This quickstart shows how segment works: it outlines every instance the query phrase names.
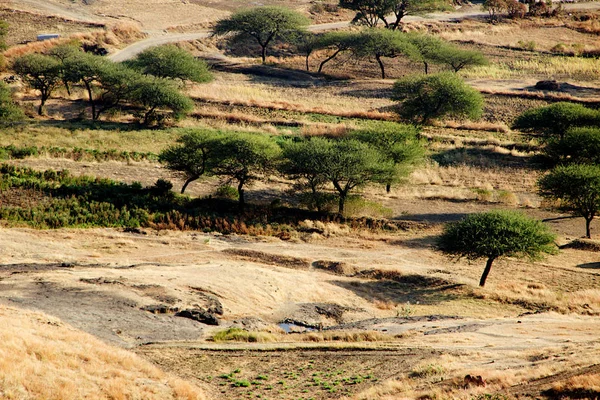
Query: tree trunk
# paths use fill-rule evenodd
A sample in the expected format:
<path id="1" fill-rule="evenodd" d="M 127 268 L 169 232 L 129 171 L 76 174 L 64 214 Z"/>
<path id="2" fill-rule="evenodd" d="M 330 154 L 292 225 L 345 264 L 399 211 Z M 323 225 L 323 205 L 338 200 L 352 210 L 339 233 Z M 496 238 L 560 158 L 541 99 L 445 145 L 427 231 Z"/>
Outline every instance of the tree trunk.
<path id="1" fill-rule="evenodd" d="M 262 53 L 261 51 L 262 63 L 265 64 L 266 62 L 266 45 L 262 46 Z"/>
<path id="2" fill-rule="evenodd" d="M 591 239 L 591 230 L 590 225 L 594 217 L 593 216 L 590 218 L 585 218 L 586 222 L 586 238 Z"/>
<path id="3" fill-rule="evenodd" d="M 309 71 L 310 71 L 309 60 L 309 58 L 310 54 L 307 54 L 306 57 L 306 70 Z"/>
<path id="4" fill-rule="evenodd" d="M 381 71 L 381 75 L 382 79 L 384 79 L 386 78 L 385 73 L 385 68 L 380 56 L 376 56 L 376 59 L 380 67 Z"/>
<path id="5" fill-rule="evenodd" d="M 245 205 L 244 191 L 243 187 L 244 183 L 243 181 L 240 181 L 237 188 L 239 197 L 238 208 L 239 206 L 239 211 L 242 212 L 244 211 Z"/>
<path id="6" fill-rule="evenodd" d="M 318 69 L 318 73 L 322 73 L 322 69 L 326 63 L 330 61 L 338 55 L 341 51 L 342 50 L 338 49 L 332 55 L 321 62 Z"/>
<path id="7" fill-rule="evenodd" d="M 89 101 L 91 105 L 92 115 L 92 119 L 95 120 L 96 113 L 96 109 L 95 102 L 94 102 L 92 89 L 90 83 L 86 81 L 84 81 L 85 86 L 88 93 Z"/>
<path id="8" fill-rule="evenodd" d="M 487 259 L 486 266 L 480 280 L 479 286 L 482 287 L 484 287 L 487 277 L 491 269 L 492 264 L 495 259 L 496 258 L 491 257 Z"/>
<path id="9" fill-rule="evenodd" d="M 391 183 L 387 183 L 386 186 L 386 193 L 390 193 L 391 189 Z"/>
<path id="10" fill-rule="evenodd" d="M 346 194 L 344 194 L 340 193 L 339 198 L 339 209 L 338 211 L 340 215 L 343 215 L 345 203 L 346 198 Z"/>
<path id="11" fill-rule="evenodd" d="M 45 103 L 41 102 L 38 108 L 38 115 L 42 116 L 43 114 L 43 108 L 44 104 Z"/>
<path id="12" fill-rule="evenodd" d="M 423 64 L 424 62 L 424 71 L 427 76 L 428 72 L 428 63 L 424 61 Z"/>
<path id="13" fill-rule="evenodd" d="M 181 194 L 184 194 L 185 190 L 190 183 L 198 179 L 200 177 L 198 176 L 194 176 L 187 179 L 182 187 L 181 192 Z"/>

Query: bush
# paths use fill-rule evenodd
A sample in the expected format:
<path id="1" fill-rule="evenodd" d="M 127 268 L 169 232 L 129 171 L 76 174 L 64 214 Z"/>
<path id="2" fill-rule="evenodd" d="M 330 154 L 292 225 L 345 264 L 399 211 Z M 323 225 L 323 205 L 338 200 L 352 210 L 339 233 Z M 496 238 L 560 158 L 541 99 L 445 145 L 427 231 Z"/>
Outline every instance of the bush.
<path id="1" fill-rule="evenodd" d="M 235 200 L 235 201 L 239 200 L 239 194 L 236 188 L 233 187 L 229 185 L 222 185 L 217 188 L 215 192 L 215 197 L 220 198 L 231 200 Z"/>
<path id="2" fill-rule="evenodd" d="M 394 85 L 392 98 L 401 102 L 397 112 L 403 119 L 422 124 L 429 123 L 433 120 L 447 117 L 458 118 L 477 119 L 481 117 L 483 109 L 483 98 L 479 92 L 465 84 L 461 78 L 451 72 L 431 75 L 411 77 L 398 81 Z"/>
<path id="3" fill-rule="evenodd" d="M 522 257 L 537 258 L 543 253 L 555 253 L 554 241 L 555 237 L 544 224 L 515 211 L 494 211 L 490 212 L 469 215 L 459 222 L 447 224 L 438 242 L 439 249 L 448 254 L 473 260 L 481 258 L 487 258 L 487 262 L 479 284 L 482 288 L 485 283 L 493 262 L 499 257 Z"/>
<path id="4" fill-rule="evenodd" d="M 557 167 L 538 181 L 538 185 L 542 196 L 548 199 L 559 201 L 562 209 L 569 211 L 574 215 L 583 217 L 586 222 L 586 237 L 591 239 L 590 225 L 595 216 L 600 209 L 600 166 L 596 165 L 581 165 L 577 164 Z"/>
<path id="5" fill-rule="evenodd" d="M 179 79 L 182 81 L 189 81 L 201 83 L 211 81 L 212 77 L 207 65 L 204 61 L 196 59 L 192 54 L 174 45 L 163 45 L 146 50 L 137 55 L 135 59 L 128 63 L 132 67 L 138 69 L 143 73 L 152 75 L 159 78 Z"/>
<path id="6" fill-rule="evenodd" d="M 544 151 L 546 155 L 555 163 L 568 164 L 566 163 L 583 164 L 600 164 L 600 128 L 583 127 L 585 128 L 572 128 L 567 131 L 563 138 L 559 139 L 551 140 L 546 147 Z"/>
<path id="7" fill-rule="evenodd" d="M 593 126 L 600 125 L 600 113 L 596 110 L 584 107 L 583 105 L 569 102 L 559 102 L 551 105 L 529 110 L 519 115 L 513 124 L 513 128 L 528 131 L 543 133 L 551 135 L 556 135 L 562 138 L 568 129 L 572 127 Z"/>

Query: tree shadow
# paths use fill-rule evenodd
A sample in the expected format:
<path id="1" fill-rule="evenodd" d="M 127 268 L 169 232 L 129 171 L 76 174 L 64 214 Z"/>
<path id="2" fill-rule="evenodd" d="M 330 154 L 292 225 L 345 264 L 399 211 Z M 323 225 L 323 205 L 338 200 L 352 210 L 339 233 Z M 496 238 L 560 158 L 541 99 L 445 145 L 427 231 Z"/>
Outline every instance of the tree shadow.
<path id="1" fill-rule="evenodd" d="M 436 224 L 450 222 L 458 221 L 470 214 L 468 213 L 430 213 L 426 214 L 411 214 L 402 216 L 402 220 L 416 221 Z"/>
<path id="2" fill-rule="evenodd" d="M 395 246 L 399 246 L 407 248 L 416 249 L 432 249 L 436 248 L 436 244 L 438 236 L 424 236 L 426 237 L 421 237 L 406 239 L 401 239 L 391 240 L 386 243 Z"/>
<path id="3" fill-rule="evenodd" d="M 466 165 L 485 169 L 506 168 L 515 168 L 531 170 L 536 170 L 542 168 L 539 164 L 533 161 L 531 157 L 514 155 L 511 153 L 504 153 L 485 148 L 473 147 L 462 147 L 443 151 L 431 155 L 431 158 L 437 162 L 441 166 L 447 166 Z"/>
<path id="4" fill-rule="evenodd" d="M 554 89 L 541 89 L 535 86 L 529 86 L 522 89 L 522 91 L 537 92 L 555 92 L 564 93 L 579 97 L 596 97 L 600 96 L 600 88 L 594 87 L 581 86 L 572 84 L 565 82 L 555 82 L 556 88 Z"/>
<path id="5" fill-rule="evenodd" d="M 396 303 L 404 303 L 433 305 L 458 299 L 461 295 L 458 290 L 463 284 L 429 285 L 414 284 L 397 282 L 392 280 L 378 280 L 365 282 L 351 281 L 329 281 L 334 285 L 351 291 L 358 296 L 370 302 L 381 301 Z"/>
<path id="6" fill-rule="evenodd" d="M 587 269 L 600 269 L 600 262 L 590 262 L 592 263 L 588 263 L 578 264 L 577 266 L 578 268 Z"/>
<path id="7" fill-rule="evenodd" d="M 339 94 L 351 97 L 362 98 L 382 99 L 380 98 L 388 99 L 392 97 L 393 91 L 391 88 L 378 88 L 374 89 L 355 89 L 351 90 L 343 91 Z"/>

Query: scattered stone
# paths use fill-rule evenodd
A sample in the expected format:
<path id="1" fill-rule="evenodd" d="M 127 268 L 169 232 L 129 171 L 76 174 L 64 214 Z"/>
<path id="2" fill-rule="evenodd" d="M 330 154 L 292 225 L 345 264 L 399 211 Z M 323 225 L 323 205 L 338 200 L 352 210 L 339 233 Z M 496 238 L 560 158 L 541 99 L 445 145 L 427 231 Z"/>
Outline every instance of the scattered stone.
<path id="1" fill-rule="evenodd" d="M 485 387 L 486 383 L 482 376 L 478 375 L 479 376 L 466 375 L 464 378 L 464 385 L 465 389 L 472 387 L 470 386 Z"/>
<path id="2" fill-rule="evenodd" d="M 179 307 L 171 307 L 167 305 L 161 304 L 157 304 L 155 305 L 151 305 L 145 306 L 141 308 L 142 310 L 150 312 L 154 314 L 165 314 L 177 312 L 179 311 Z"/>
<path id="3" fill-rule="evenodd" d="M 535 86 L 535 88 L 539 90 L 558 91 L 561 89 L 561 83 L 560 83 L 555 80 L 541 80 L 543 81 L 538 81 Z"/>
<path id="4" fill-rule="evenodd" d="M 186 309 L 188 310 L 183 310 L 176 313 L 175 316 L 187 318 L 191 319 L 204 324 L 217 326 L 221 324 L 217 317 L 205 310 L 201 309 Z"/>

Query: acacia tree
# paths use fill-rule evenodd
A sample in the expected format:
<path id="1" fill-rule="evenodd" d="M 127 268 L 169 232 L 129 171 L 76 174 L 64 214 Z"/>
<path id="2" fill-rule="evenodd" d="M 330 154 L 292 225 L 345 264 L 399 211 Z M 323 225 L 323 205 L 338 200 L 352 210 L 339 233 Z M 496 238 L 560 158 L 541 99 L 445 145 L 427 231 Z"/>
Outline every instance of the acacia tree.
<path id="1" fill-rule="evenodd" d="M 0 81 L 0 123 L 5 124 L 13 123 L 20 121 L 24 119 L 24 114 L 21 108 L 18 107 L 13 100 L 10 89 L 6 83 Z"/>
<path id="2" fill-rule="evenodd" d="M 219 131 L 192 129 L 183 134 L 177 141 L 178 144 L 167 148 L 160 153 L 159 157 L 159 161 L 166 164 L 166 168 L 184 175 L 185 180 L 180 193 L 183 194 L 190 183 L 198 179 L 206 174 L 210 174 L 214 165 L 215 160 L 213 156 L 213 151 L 224 135 Z"/>
<path id="3" fill-rule="evenodd" d="M 547 135 L 555 135 L 562 138 L 568 129 L 572 127 L 592 126 L 596 126 L 600 125 L 600 113 L 596 110 L 588 108 L 580 104 L 567 102 L 559 102 L 551 105 L 528 110 L 519 115 L 513 124 L 513 128 L 528 131 L 543 133 Z"/>
<path id="4" fill-rule="evenodd" d="M 340 6 L 357 11 L 352 23 L 365 25 L 371 27 L 376 27 L 381 21 L 387 29 L 396 30 L 400 27 L 402 19 L 406 16 L 411 15 L 419 15 L 434 11 L 449 10 L 450 6 L 447 1 L 441 0 L 340 0 Z M 394 17 L 388 20 L 390 16 Z"/>
<path id="5" fill-rule="evenodd" d="M 422 160 L 425 152 L 424 148 L 417 138 L 419 131 L 416 127 L 408 125 L 402 125 L 387 122 L 352 132 L 350 137 L 366 143 L 375 148 L 390 161 L 393 165 L 389 175 L 383 174 L 380 181 L 385 184 L 387 194 L 391 189 L 391 185 L 398 182 L 409 174 L 413 166 Z"/>
<path id="6" fill-rule="evenodd" d="M 193 103 L 188 97 L 181 93 L 175 85 L 169 80 L 158 78 L 148 77 L 137 81 L 135 90 L 128 96 L 128 100 L 142 107 L 142 124 L 149 125 L 156 123 L 160 124 L 168 119 L 179 120 L 193 109 Z M 164 112 L 167 108 L 171 112 Z"/>
<path id="7" fill-rule="evenodd" d="M 41 100 L 38 109 L 38 114 L 42 116 L 45 104 L 50 97 L 54 89 L 60 84 L 62 76 L 59 61 L 52 57 L 47 55 L 35 54 L 27 54 L 14 60 L 12 67 L 15 73 L 21 77 L 24 81 L 34 89 L 40 91 L 41 95 Z"/>
<path id="8" fill-rule="evenodd" d="M 100 94 L 97 99 L 96 112 L 92 119 L 98 120 L 101 115 L 107 111 L 118 107 L 127 101 L 132 97 L 143 77 L 140 73 L 130 69 L 121 64 L 109 63 L 99 70 L 98 81 L 100 88 Z"/>
<path id="9" fill-rule="evenodd" d="M 428 75 L 412 77 L 397 81 L 393 88 L 393 99 L 401 101 L 400 107 L 397 111 L 402 118 L 420 124 L 424 124 L 436 119 L 446 117 L 476 119 L 481 117 L 483 105 L 483 98 L 479 92 L 465 84 L 460 77 L 453 73 L 440 73 Z"/>
<path id="10" fill-rule="evenodd" d="M 247 133 L 231 133 L 223 136 L 221 140 L 215 145 L 213 150 L 214 164 L 212 171 L 214 175 L 222 177 L 229 183 L 234 181 L 237 182 L 237 189 L 239 196 L 239 205 L 240 211 L 243 211 L 245 206 L 245 187 L 251 182 L 267 175 L 275 171 L 276 165 L 280 155 L 281 150 L 279 146 L 267 136 Z"/>
<path id="11" fill-rule="evenodd" d="M 229 17 L 218 21 L 213 29 L 213 34 L 218 35 L 222 35 L 233 32 L 239 35 L 247 35 L 253 37 L 262 49 L 261 54 L 262 62 L 266 63 L 267 47 L 274 39 L 285 37 L 295 31 L 304 30 L 310 21 L 302 14 L 286 8 L 273 6 L 266 6 L 248 9 L 236 12 Z"/>
<path id="12" fill-rule="evenodd" d="M 474 50 L 462 49 L 448 44 L 448 45 L 441 47 L 436 57 L 442 64 L 446 64 L 448 66 L 456 73 L 464 68 L 472 66 L 480 66 L 487 65 L 488 61 L 481 52 Z"/>
<path id="13" fill-rule="evenodd" d="M 200 83 L 212 81 L 212 76 L 207 65 L 204 61 L 197 59 L 187 51 L 174 45 L 164 45 L 145 50 L 136 56 L 136 58 L 127 63 L 131 67 L 140 70 L 142 73 L 160 78 L 178 79 L 182 81 L 190 81 Z"/>
<path id="14" fill-rule="evenodd" d="M 498 14 L 506 10 L 507 10 L 508 4 L 506 0 L 485 0 L 482 6 L 483 10 L 488 11 L 489 15 L 490 22 L 497 22 L 499 18 Z"/>
<path id="15" fill-rule="evenodd" d="M 394 169 L 393 163 L 373 147 L 367 144 L 354 139 L 340 140 L 336 140 L 318 139 L 326 142 L 327 150 L 323 155 L 322 161 L 324 170 L 323 175 L 333 186 L 338 193 L 339 201 L 339 213 L 343 214 L 346 200 L 350 192 L 357 188 L 365 185 L 370 182 L 380 182 L 383 176 L 389 176 L 393 173 Z"/>
<path id="16" fill-rule="evenodd" d="M 63 79 L 67 85 L 70 83 L 76 84 L 81 83 L 84 85 L 91 108 L 92 120 L 98 118 L 94 93 L 95 85 L 99 83 L 104 72 L 108 69 L 112 67 L 112 62 L 104 57 L 99 56 L 88 53 L 79 52 L 72 53 L 63 59 L 62 63 L 63 75 Z"/>
<path id="17" fill-rule="evenodd" d="M 441 54 L 449 44 L 443 40 L 429 34 L 415 33 L 406 33 L 407 40 L 415 47 L 418 56 L 415 58 L 424 64 L 424 73 L 428 75 L 429 69 L 429 64 L 442 64 L 444 62 L 440 56 Z"/>
<path id="18" fill-rule="evenodd" d="M 295 45 L 296 49 L 305 56 L 305 66 L 307 71 L 310 71 L 309 59 L 312 53 L 317 49 L 321 48 L 322 35 L 307 31 L 298 31 L 291 35 L 290 38 L 291 43 Z"/>
<path id="19" fill-rule="evenodd" d="M 308 189 L 310 198 L 310 208 L 322 212 L 325 204 L 325 197 L 322 193 L 322 189 L 327 181 L 325 175 L 327 167 L 325 162 L 330 151 L 330 142 L 319 138 L 299 140 L 283 144 L 283 161 L 280 168 L 281 172 L 290 178 L 297 181 L 299 189 Z"/>
<path id="20" fill-rule="evenodd" d="M 581 127 L 579 128 L 572 128 L 568 130 L 562 138 L 549 141 L 544 150 L 545 155 L 551 160 L 556 163 L 565 164 L 600 164 L 600 129 L 593 127 Z"/>
<path id="21" fill-rule="evenodd" d="M 323 34 L 317 44 L 317 49 L 331 49 L 332 53 L 319 64 L 318 73 L 321 73 L 324 66 L 343 52 L 346 52 L 352 49 L 356 41 L 357 35 L 356 33 L 348 32 L 328 32 Z"/>
<path id="22" fill-rule="evenodd" d="M 530 218 L 518 212 L 502 210 L 469 215 L 459 222 L 451 223 L 446 225 L 442 234 L 438 240 L 438 247 L 447 254 L 472 260 L 487 258 L 486 266 L 481 277 L 479 285 L 484 286 L 494 261 L 501 257 L 528 257 L 532 259 L 538 258 L 542 253 L 553 253 L 557 250 L 554 245 L 555 236 L 542 222 Z"/>
<path id="23" fill-rule="evenodd" d="M 362 32 L 355 36 L 355 40 L 352 43 L 352 51 L 357 58 L 374 58 L 377 62 L 380 68 L 382 80 L 386 78 L 385 67 L 382 58 L 395 58 L 401 55 L 405 55 L 412 59 L 419 59 L 418 51 L 414 45 L 409 41 L 404 33 L 395 31 L 376 29 L 372 29 Z"/>
<path id="24" fill-rule="evenodd" d="M 575 165 L 558 166 L 548 174 L 542 177 L 538 182 L 539 189 L 542 196 L 559 202 L 561 208 L 572 213 L 573 215 L 583 217 L 586 222 L 586 237 L 591 238 L 590 224 L 600 209 L 600 166 L 596 165 L 591 165 L 573 164 Z"/>

